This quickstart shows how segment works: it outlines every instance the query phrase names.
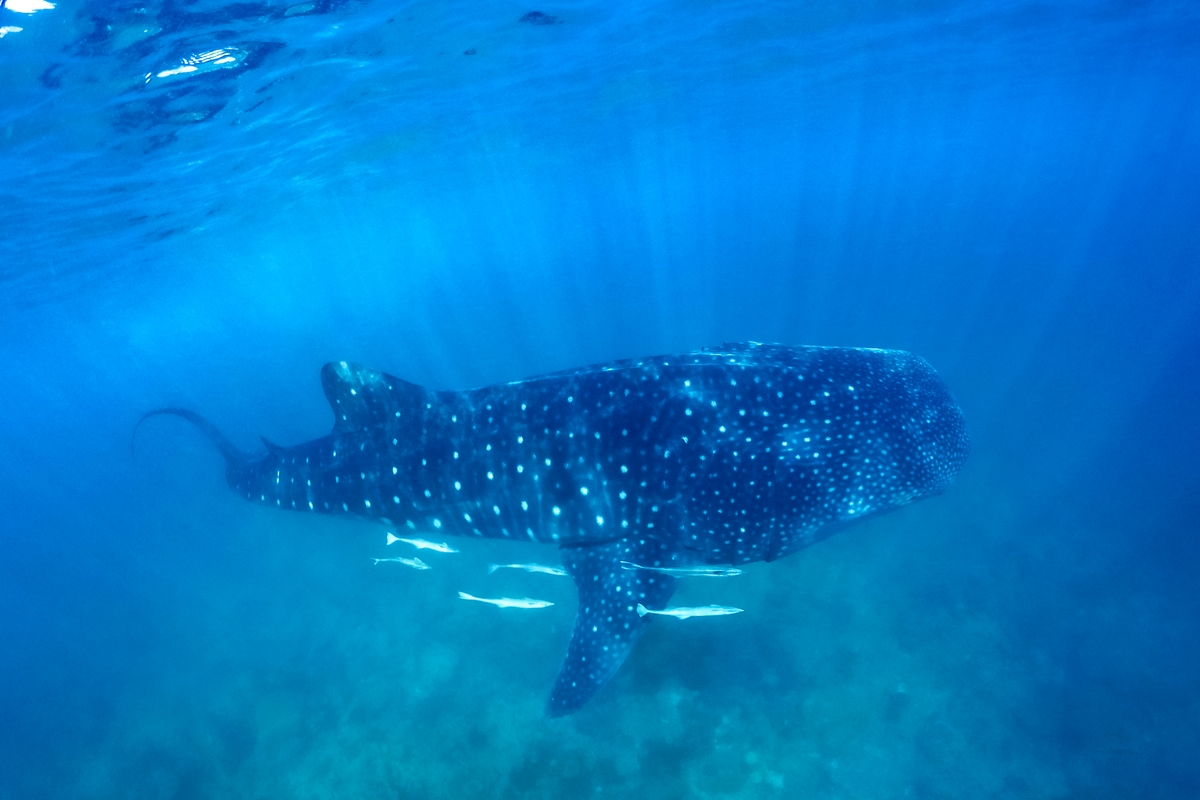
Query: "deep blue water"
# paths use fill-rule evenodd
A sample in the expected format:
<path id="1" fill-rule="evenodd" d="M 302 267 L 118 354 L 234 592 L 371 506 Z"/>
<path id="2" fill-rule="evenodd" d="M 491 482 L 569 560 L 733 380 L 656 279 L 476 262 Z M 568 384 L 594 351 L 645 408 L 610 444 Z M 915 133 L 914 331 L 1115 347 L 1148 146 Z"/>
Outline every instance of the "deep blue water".
<path id="1" fill-rule="evenodd" d="M 30 15 L 1 10 L 0 92 L 0 798 L 437 797 L 1187 798 L 1200 796 L 1200 523 L 1200 12 L 1191 3 L 767 2 L 537 5 L 357 2 L 65 2 Z M 434 388 L 462 389 L 602 361 L 744 340 L 911 349 L 936 367 L 965 411 L 974 449 L 952 489 L 713 588 L 684 586 L 676 601 L 740 605 L 738 617 L 653 625 L 612 683 L 577 716 L 547 721 L 541 711 L 570 629 L 575 599 L 570 583 L 484 572 L 487 561 L 554 560 L 549 549 L 474 541 L 427 573 L 383 569 L 382 527 L 274 512 L 245 503 L 225 488 L 219 455 L 183 423 L 147 423 L 130 458 L 129 432 L 145 409 L 176 404 L 203 412 L 241 446 L 317 438 L 331 426 L 317 374 L 326 360 L 354 360 Z M 483 587 L 555 600 L 545 612 L 499 613 L 454 600 L 455 590 Z M 221 49 L 226 68 L 169 75 L 187 58 Z M 534 9 L 556 19 L 544 26 L 520 19 Z"/>

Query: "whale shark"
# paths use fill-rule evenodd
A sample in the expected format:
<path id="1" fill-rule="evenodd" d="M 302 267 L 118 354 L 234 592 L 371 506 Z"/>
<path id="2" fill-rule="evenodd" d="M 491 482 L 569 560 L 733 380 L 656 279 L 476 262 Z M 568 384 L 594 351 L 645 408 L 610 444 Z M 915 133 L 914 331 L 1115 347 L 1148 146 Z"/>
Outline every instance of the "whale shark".
<path id="1" fill-rule="evenodd" d="M 899 350 L 779 345 L 747 342 L 681 354 L 609 362 L 466 391 L 435 391 L 357 364 L 338 362 L 324 365 L 320 380 L 335 417 L 331 434 L 289 448 L 264 440 L 265 452 L 246 454 L 194 411 L 173 407 L 151 410 L 137 423 L 159 414 L 178 415 L 198 426 L 224 455 L 228 485 L 249 501 L 295 512 L 352 516 L 426 534 L 533 541 L 555 546 L 578 591 L 578 608 L 567 651 L 545 707 L 549 717 L 578 711 L 611 679 L 653 617 L 637 609 L 662 610 L 690 567 L 774 561 L 816 543 L 851 524 L 942 492 L 961 469 L 970 450 L 964 417 L 944 383 L 924 359 Z"/>

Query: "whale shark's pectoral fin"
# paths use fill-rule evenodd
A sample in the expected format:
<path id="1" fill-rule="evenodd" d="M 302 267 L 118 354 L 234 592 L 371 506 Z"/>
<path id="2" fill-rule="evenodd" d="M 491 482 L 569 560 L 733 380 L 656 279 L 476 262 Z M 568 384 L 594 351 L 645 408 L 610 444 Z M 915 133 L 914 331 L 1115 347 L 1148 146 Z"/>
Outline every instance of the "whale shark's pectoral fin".
<path id="1" fill-rule="evenodd" d="M 636 609 L 639 603 L 654 609 L 662 609 L 673 593 L 678 579 L 652 571 L 623 569 L 621 561 L 654 565 L 662 560 L 661 543 L 644 543 L 636 538 L 600 545 L 562 548 L 563 564 L 575 581 L 578 592 L 578 609 L 570 643 L 546 707 L 547 716 L 556 717 L 572 713 L 580 708 L 607 683 L 623 662 L 649 620 L 638 616 Z"/>

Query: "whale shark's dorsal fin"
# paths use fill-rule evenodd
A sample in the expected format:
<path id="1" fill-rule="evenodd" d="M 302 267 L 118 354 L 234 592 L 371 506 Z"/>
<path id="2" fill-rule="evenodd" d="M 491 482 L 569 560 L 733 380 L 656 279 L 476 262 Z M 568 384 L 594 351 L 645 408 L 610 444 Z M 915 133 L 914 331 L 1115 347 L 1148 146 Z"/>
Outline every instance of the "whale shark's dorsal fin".
<path id="1" fill-rule="evenodd" d="M 625 570 L 622 561 L 663 566 L 670 562 L 667 545 L 660 541 L 637 537 L 603 544 L 562 548 L 563 565 L 575 580 L 578 592 L 578 609 L 570 643 L 546 707 L 546 715 L 556 717 L 572 713 L 580 708 L 607 683 L 626 658 L 648 621 L 636 612 L 638 603 L 653 609 L 662 609 L 673 593 L 677 583 L 677 578 L 647 570 Z"/>
<path id="2" fill-rule="evenodd" d="M 397 422 L 406 423 L 420 413 L 424 404 L 434 402 L 435 395 L 423 387 L 381 372 L 346 362 L 330 362 L 322 368 L 321 377 L 323 389 L 335 415 L 334 433 L 343 433 L 394 426 Z"/>

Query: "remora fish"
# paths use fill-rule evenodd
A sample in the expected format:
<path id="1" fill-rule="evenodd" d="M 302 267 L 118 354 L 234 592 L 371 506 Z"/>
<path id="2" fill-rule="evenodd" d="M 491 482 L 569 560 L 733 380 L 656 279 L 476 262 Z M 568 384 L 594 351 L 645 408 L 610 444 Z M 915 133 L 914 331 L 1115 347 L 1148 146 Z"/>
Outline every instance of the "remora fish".
<path id="1" fill-rule="evenodd" d="M 305 512 L 349 515 L 451 535 L 528 540 L 555 545 L 580 594 L 574 630 L 546 709 L 552 717 L 578 710 L 611 678 L 649 622 L 634 607 L 663 607 L 679 579 L 651 571 L 623 569 L 621 562 L 667 566 L 732 565 L 775 560 L 818 542 L 851 523 L 942 492 L 964 464 L 969 448 L 963 416 L 943 382 L 923 359 L 902 351 L 741 343 L 698 352 L 615 362 L 462 392 L 434 392 L 387 374 L 344 362 L 325 365 L 320 377 L 335 418 L 332 434 L 289 448 L 265 442 L 266 453 L 251 456 L 237 449 L 211 424 L 190 410 L 166 407 L 146 414 L 176 414 L 199 426 L 223 454 L 230 487 L 252 502 Z"/>
<path id="2" fill-rule="evenodd" d="M 675 577 L 729 577 L 743 574 L 743 570 L 736 568 L 730 568 L 699 566 L 669 567 L 645 566 L 626 561 L 621 561 L 622 568 L 628 570 L 648 570 Z"/>
<path id="3" fill-rule="evenodd" d="M 390 545 L 398 541 L 404 543 L 411 545 L 418 549 L 427 549 L 436 552 L 450 554 L 460 552 L 445 543 L 437 543 L 421 539 L 404 538 L 398 537 L 391 533 L 387 533 L 387 544 Z"/>
<path id="4" fill-rule="evenodd" d="M 741 608 L 717 605 L 713 605 L 694 607 L 675 607 L 658 610 L 649 609 L 639 602 L 636 609 L 638 616 L 654 615 L 669 616 L 681 619 L 687 619 L 691 617 L 700 617 L 729 615 L 744 612 Z"/>
<path id="5" fill-rule="evenodd" d="M 403 564 L 419 570 L 427 570 L 431 567 L 419 558 L 391 557 L 393 558 L 372 558 L 373 563 L 376 565 L 382 562 L 393 562 Z"/>
<path id="6" fill-rule="evenodd" d="M 504 564 L 499 564 L 489 563 L 488 568 L 488 573 L 491 574 L 500 569 L 512 569 L 523 570 L 532 573 L 538 573 L 559 576 L 567 576 L 568 574 L 566 570 L 560 567 L 543 565 L 532 563 Z"/>
<path id="7" fill-rule="evenodd" d="M 457 593 L 460 599 L 480 602 L 493 605 L 502 608 L 537 609 L 548 607 L 554 605 L 554 602 L 526 598 L 522 599 L 506 598 L 487 598 L 477 597 L 461 591 Z"/>

